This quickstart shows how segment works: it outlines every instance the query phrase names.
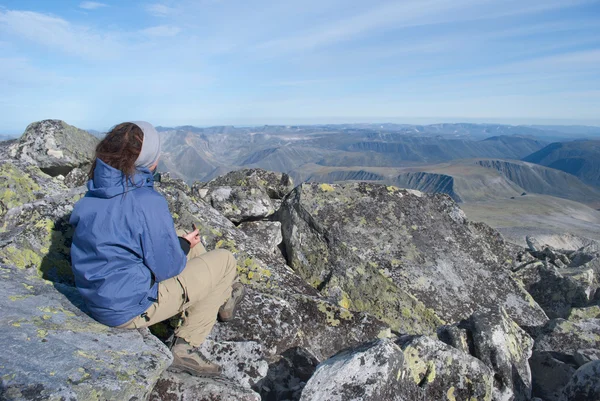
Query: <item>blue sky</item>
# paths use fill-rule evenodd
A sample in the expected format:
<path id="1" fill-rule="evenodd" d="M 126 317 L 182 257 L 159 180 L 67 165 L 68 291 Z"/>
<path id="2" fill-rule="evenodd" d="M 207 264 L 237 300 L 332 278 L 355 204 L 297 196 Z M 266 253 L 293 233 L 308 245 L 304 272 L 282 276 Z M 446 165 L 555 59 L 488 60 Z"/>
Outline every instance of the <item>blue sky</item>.
<path id="1" fill-rule="evenodd" d="M 82 128 L 104 129 L 121 121 L 143 119 L 161 125 L 265 124 L 386 121 L 396 122 L 477 121 L 516 123 L 559 123 L 600 125 L 600 1 L 590 0 L 313 0 L 291 1 L 257 0 L 70 1 L 32 0 L 0 0 L 0 132 L 22 132 L 28 123 L 45 118 L 59 118 Z"/>

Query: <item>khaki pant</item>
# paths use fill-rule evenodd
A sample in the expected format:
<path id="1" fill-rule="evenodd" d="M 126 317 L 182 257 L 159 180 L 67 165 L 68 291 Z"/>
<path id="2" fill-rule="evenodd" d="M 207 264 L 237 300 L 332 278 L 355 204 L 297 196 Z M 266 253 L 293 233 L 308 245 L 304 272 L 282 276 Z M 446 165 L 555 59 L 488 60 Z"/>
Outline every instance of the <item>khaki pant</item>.
<path id="1" fill-rule="evenodd" d="M 175 335 L 184 339 L 194 347 L 200 346 L 214 326 L 219 308 L 231 295 L 231 286 L 236 275 L 236 259 L 228 250 L 218 249 L 207 253 L 200 242 L 188 254 L 186 268 L 177 276 L 163 281 L 158 284 L 158 301 L 154 303 L 148 308 L 143 317 L 139 316 L 118 327 L 123 328 L 138 328 L 150 326 L 183 312 L 183 324 L 176 330 Z"/>

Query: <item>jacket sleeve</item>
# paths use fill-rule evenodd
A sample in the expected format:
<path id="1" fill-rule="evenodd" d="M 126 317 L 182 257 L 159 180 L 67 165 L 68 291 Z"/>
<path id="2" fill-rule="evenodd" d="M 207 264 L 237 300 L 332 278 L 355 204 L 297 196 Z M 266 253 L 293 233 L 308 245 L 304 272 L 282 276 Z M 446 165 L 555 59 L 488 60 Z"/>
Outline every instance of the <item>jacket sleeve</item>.
<path id="1" fill-rule="evenodd" d="M 141 242 L 144 263 L 153 273 L 156 281 L 160 282 L 175 276 L 181 273 L 185 267 L 186 263 L 186 256 L 180 245 L 180 241 L 175 231 L 174 224 L 165 199 L 160 194 L 156 193 L 149 197 L 145 197 L 143 204 L 138 205 L 141 212 L 142 223 Z"/>

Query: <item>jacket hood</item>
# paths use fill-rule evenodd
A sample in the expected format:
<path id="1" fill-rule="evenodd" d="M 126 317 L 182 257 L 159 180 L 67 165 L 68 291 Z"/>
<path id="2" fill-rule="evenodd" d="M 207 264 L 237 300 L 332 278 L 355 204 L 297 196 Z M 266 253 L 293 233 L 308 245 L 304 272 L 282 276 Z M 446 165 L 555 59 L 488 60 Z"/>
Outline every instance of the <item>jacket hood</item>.
<path id="1" fill-rule="evenodd" d="M 124 174 L 119 170 L 114 168 L 97 158 L 93 178 L 87 182 L 88 193 L 87 196 L 102 198 L 111 198 L 132 190 L 145 186 L 152 187 L 154 182 L 153 173 L 147 168 L 143 167 L 139 167 L 136 173 L 131 180 L 127 180 Z"/>

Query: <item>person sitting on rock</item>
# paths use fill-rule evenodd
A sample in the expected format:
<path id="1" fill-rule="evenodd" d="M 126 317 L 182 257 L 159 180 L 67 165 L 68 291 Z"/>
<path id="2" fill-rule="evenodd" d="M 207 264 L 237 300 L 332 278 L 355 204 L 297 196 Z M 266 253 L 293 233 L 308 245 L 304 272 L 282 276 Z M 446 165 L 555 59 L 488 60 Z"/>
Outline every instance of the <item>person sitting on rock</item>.
<path id="1" fill-rule="evenodd" d="M 195 348 L 201 345 L 214 326 L 217 316 L 223 321 L 231 320 L 244 294 L 244 286 L 234 282 L 236 275 L 236 260 L 230 251 L 219 249 L 206 253 L 201 243 L 198 229 L 178 237 L 165 198 L 154 189 L 153 173 L 157 167 L 160 154 L 160 138 L 153 126 L 146 122 L 127 122 L 115 126 L 96 147 L 96 157 L 89 174 L 88 192 L 74 207 L 70 222 L 75 228 L 71 249 L 72 266 L 76 285 L 84 300 L 92 317 L 102 324 L 120 328 L 140 328 L 149 326 L 182 313 L 183 324 L 176 330 L 172 350 L 174 361 L 170 369 L 200 376 L 220 374 L 221 368 L 205 359 Z"/>

